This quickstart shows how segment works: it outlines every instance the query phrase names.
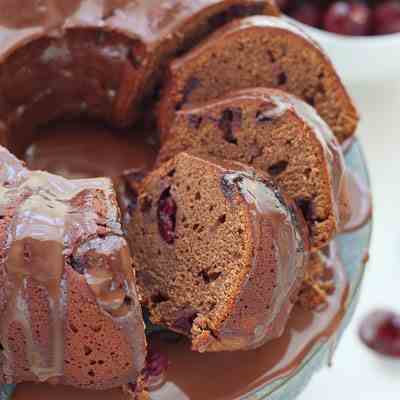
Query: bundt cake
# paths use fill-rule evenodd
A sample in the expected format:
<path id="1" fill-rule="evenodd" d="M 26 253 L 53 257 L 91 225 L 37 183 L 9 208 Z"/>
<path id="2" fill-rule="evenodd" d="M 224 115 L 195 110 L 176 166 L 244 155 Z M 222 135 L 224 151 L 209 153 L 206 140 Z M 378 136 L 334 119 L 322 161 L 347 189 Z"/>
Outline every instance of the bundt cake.
<path id="1" fill-rule="evenodd" d="M 253 348 L 281 335 L 302 282 L 309 246 L 304 219 L 294 203 L 283 194 L 267 176 L 247 166 L 233 162 L 202 159 L 186 153 L 181 153 L 144 179 L 141 185 L 137 204 L 128 229 L 139 288 L 144 304 L 148 307 L 152 322 L 191 337 L 192 348 L 197 351 L 229 351 Z"/>
<path id="2" fill-rule="evenodd" d="M 0 373 L 0 383 L 17 383 L 26 381 L 47 382 L 97 390 L 117 387 L 130 383 L 136 385 L 141 379 L 141 373 L 145 366 L 146 348 L 143 319 L 136 291 L 130 251 L 122 233 L 116 199 L 109 179 L 69 180 L 43 172 L 32 172 L 1 146 L 0 155 Z"/>
<path id="3" fill-rule="evenodd" d="M 210 0 L 192 1 L 170 0 L 146 0 L 98 1 L 84 0 L 64 1 L 60 0 L 24 1 L 23 5 L 12 0 L 2 0 L 1 5 L 0 28 L 0 120 L 8 127 L 9 135 L 15 135 L 15 129 L 26 135 L 37 125 L 65 116 L 81 116 L 103 120 L 120 125 L 128 125 L 138 110 L 138 105 L 143 97 L 150 96 L 161 75 L 162 67 L 171 57 L 187 48 L 213 30 L 236 18 L 256 14 L 277 14 L 278 10 L 271 0 Z"/>
<path id="4" fill-rule="evenodd" d="M 189 338 L 193 351 L 211 352 L 253 349 L 282 335 L 295 303 L 314 310 L 323 307 L 334 288 L 334 275 L 323 253 L 317 252 L 332 240 L 348 217 L 343 156 L 338 145 L 353 135 L 358 121 L 357 112 L 326 55 L 306 35 L 282 18 L 273 0 L 23 0 L 0 0 L 0 385 L 27 382 L 72 386 L 79 389 L 104 390 L 123 387 L 125 393 L 134 400 L 147 400 L 153 384 L 160 384 L 168 362 L 155 348 L 148 351 L 142 305 L 156 331 Z M 135 135 L 155 152 L 161 147 L 155 170 L 150 159 L 140 168 L 123 172 L 120 177 L 72 180 L 46 172 L 29 170 L 18 158 L 44 126 L 53 133 L 50 122 L 70 119 L 93 120 L 112 130 L 128 126 L 149 134 Z M 95 148 L 101 145 L 113 152 L 98 135 L 89 148 L 106 164 Z M 161 144 L 150 133 L 158 119 Z"/>
<path id="5" fill-rule="evenodd" d="M 163 135 L 167 132 L 174 113 L 190 104 L 200 103 L 218 98 L 230 91 L 252 87 L 267 87 L 278 88 L 298 96 L 314 107 L 331 128 L 340 142 L 353 135 L 357 125 L 358 117 L 356 109 L 341 82 L 332 64 L 319 47 L 301 31 L 281 17 L 255 16 L 232 22 L 214 33 L 197 47 L 170 64 L 159 108 L 159 124 Z"/>
<path id="6" fill-rule="evenodd" d="M 339 144 L 324 121 L 319 117 L 313 108 L 295 97 L 275 89 L 257 88 L 233 92 L 223 98 L 177 112 L 169 131 L 164 134 L 158 162 L 166 161 L 182 151 L 194 152 L 200 156 L 209 156 L 238 161 L 262 170 L 271 176 L 295 201 L 302 210 L 310 230 L 312 246 L 317 249 L 326 246 L 329 242 L 347 221 L 349 214 L 346 192 L 344 159 Z"/>

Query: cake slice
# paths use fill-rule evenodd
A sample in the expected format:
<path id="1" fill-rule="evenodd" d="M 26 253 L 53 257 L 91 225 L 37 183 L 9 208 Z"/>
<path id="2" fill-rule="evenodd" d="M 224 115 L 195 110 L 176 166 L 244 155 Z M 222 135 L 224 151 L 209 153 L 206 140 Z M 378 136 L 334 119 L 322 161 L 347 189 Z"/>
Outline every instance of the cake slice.
<path id="1" fill-rule="evenodd" d="M 128 228 L 140 292 L 144 305 L 148 307 L 152 322 L 189 336 L 194 350 L 204 352 L 242 350 L 256 347 L 281 335 L 301 285 L 309 246 L 304 219 L 294 203 L 290 200 L 263 174 L 247 166 L 237 163 L 203 159 L 181 152 L 177 157 L 164 164 L 145 178 L 141 186 L 137 205 Z"/>
<path id="2" fill-rule="evenodd" d="M 329 128 L 312 107 L 293 96 L 276 89 L 254 88 L 230 93 L 223 98 L 177 112 L 169 131 L 164 133 L 158 163 L 164 162 L 182 151 L 192 152 L 201 156 L 209 156 L 243 162 L 263 171 L 273 178 L 297 204 L 303 212 L 310 231 L 312 247 L 318 249 L 326 246 L 347 221 L 349 217 L 348 199 L 345 182 L 345 165 L 340 146 Z"/>
<path id="3" fill-rule="evenodd" d="M 0 383 L 41 382 L 66 385 L 87 389 L 103 390 L 129 384 L 141 384 L 146 355 L 144 324 L 137 294 L 129 247 L 123 237 L 115 195 L 110 179 L 69 180 L 40 171 L 30 171 L 4 148 L 0 147 L 0 372 Z"/>
<path id="4" fill-rule="evenodd" d="M 216 32 L 194 49 L 170 64 L 168 74 L 159 108 L 159 124 L 163 134 L 168 131 L 175 112 L 184 108 L 191 104 L 199 103 L 219 98 L 232 90 L 260 87 L 278 88 L 295 95 L 313 106 L 329 125 L 340 142 L 352 136 L 357 126 L 358 116 L 355 108 L 332 64 L 320 48 L 300 30 L 281 17 L 255 16 L 232 22 Z"/>

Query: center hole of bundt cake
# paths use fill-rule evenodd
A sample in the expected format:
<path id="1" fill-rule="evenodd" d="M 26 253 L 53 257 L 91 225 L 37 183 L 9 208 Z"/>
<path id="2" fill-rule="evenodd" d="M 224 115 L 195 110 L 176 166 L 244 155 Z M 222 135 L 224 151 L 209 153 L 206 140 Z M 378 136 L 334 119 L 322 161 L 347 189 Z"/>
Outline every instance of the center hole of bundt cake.
<path id="1" fill-rule="evenodd" d="M 37 129 L 32 142 L 25 148 L 24 157 L 29 169 L 42 170 L 69 178 L 91 178 L 104 176 L 115 177 L 127 170 L 134 169 L 147 169 L 153 164 L 157 151 L 156 145 L 152 144 L 150 135 L 135 128 L 131 128 L 123 130 L 118 130 L 99 123 L 83 121 L 77 121 L 71 122 L 59 121 Z"/>

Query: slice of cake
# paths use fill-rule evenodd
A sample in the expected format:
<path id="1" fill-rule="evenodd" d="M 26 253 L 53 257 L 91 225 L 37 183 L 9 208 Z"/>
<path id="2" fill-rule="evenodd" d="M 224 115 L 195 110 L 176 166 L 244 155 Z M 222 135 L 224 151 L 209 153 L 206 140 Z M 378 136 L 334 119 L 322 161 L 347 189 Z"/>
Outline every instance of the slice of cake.
<path id="1" fill-rule="evenodd" d="M 144 303 L 149 309 L 152 322 L 191 337 L 192 348 L 197 351 L 229 351 L 253 348 L 281 335 L 301 285 L 309 246 L 305 222 L 296 205 L 283 194 L 267 176 L 247 166 L 238 163 L 206 160 L 181 152 L 177 157 L 164 164 L 143 180 L 138 199 L 138 203 L 128 228 L 139 287 Z"/>
<path id="2" fill-rule="evenodd" d="M 125 384 L 141 382 L 142 371 L 145 366 L 146 348 L 143 319 L 136 291 L 130 251 L 123 237 L 115 195 L 110 179 L 69 180 L 43 172 L 30 172 L 5 149 L 0 147 L 0 364 L 0 383 L 43 382 L 100 390 L 118 387 Z"/>
<path id="3" fill-rule="evenodd" d="M 300 30 L 289 23 L 282 17 L 255 16 L 232 22 L 215 33 L 193 50 L 171 63 L 167 80 L 160 104 L 159 123 L 162 133 L 167 131 L 176 110 L 182 109 L 189 105 L 219 98 L 232 90 L 243 89 L 251 87 L 265 87 L 278 88 L 298 96 L 317 109 L 322 118 L 327 122 L 340 142 L 353 135 L 357 125 L 358 116 L 355 108 L 332 64 L 320 48 Z"/>
<path id="4" fill-rule="evenodd" d="M 273 178 L 295 201 L 303 212 L 309 227 L 313 249 L 323 248 L 330 241 L 347 221 L 349 216 L 344 159 L 339 144 L 327 125 L 317 114 L 313 108 L 295 97 L 275 89 L 257 88 L 233 92 L 221 99 L 177 112 L 169 131 L 164 133 L 158 162 L 164 162 L 182 151 L 189 151 L 202 156 L 210 156 L 243 162 L 263 171 Z"/>

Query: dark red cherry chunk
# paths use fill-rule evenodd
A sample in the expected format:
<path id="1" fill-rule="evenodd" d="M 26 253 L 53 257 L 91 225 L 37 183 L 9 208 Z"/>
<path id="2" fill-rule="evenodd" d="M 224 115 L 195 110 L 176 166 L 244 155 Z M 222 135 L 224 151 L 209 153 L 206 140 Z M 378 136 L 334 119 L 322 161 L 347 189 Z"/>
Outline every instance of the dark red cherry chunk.
<path id="1" fill-rule="evenodd" d="M 159 230 L 160 234 L 166 243 L 173 244 L 175 240 L 176 216 L 177 210 L 177 206 L 175 201 L 171 195 L 169 187 L 161 194 L 158 205 L 158 220 Z"/>
<path id="2" fill-rule="evenodd" d="M 361 324 L 359 332 L 360 337 L 363 343 L 371 349 L 383 355 L 391 357 L 400 358 L 400 315 L 390 311 L 378 310 L 368 315 Z"/>
<path id="3" fill-rule="evenodd" d="M 354 1 L 350 2 L 342 1 L 335 1 L 328 9 L 324 17 L 323 25 L 326 30 L 335 33 L 345 35 L 366 35 L 370 32 L 371 26 L 371 11 L 368 5 L 361 1 Z"/>
<path id="4" fill-rule="evenodd" d="M 373 16 L 373 20 L 374 30 L 376 34 L 389 34 L 396 33 L 400 32 L 400 0 L 389 0 L 377 5 L 374 11 Z"/>

